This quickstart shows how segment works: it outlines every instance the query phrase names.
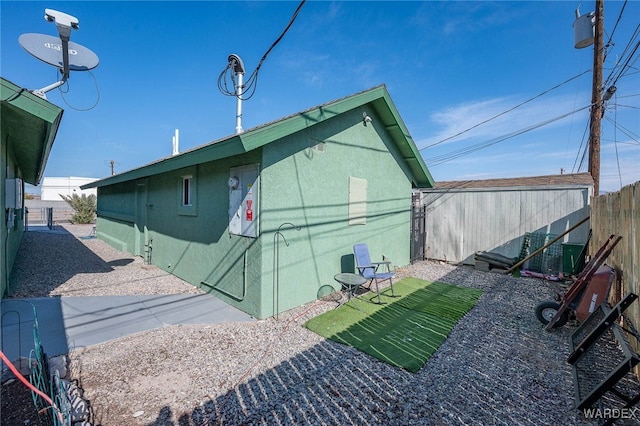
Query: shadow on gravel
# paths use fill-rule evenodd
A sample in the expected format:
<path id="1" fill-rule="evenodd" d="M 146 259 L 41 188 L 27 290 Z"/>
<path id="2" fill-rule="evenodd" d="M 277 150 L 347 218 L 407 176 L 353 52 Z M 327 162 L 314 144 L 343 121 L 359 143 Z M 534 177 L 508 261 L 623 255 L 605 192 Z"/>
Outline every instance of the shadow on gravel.
<path id="1" fill-rule="evenodd" d="M 86 273 L 106 273 L 112 271 L 114 266 L 118 266 L 130 263 L 131 259 L 119 259 L 107 263 L 89 249 L 73 235 L 60 226 L 56 226 L 53 232 L 41 231 L 30 231 L 24 232 L 22 240 L 9 280 L 9 297 L 48 297 L 53 290 L 77 274 Z"/>
<path id="2" fill-rule="evenodd" d="M 568 327 L 550 332 L 545 332 L 533 313 L 534 305 L 546 296 L 544 284 L 536 280 L 514 278 L 507 276 L 493 276 L 487 281 L 476 271 L 458 268 L 438 281 L 479 288 L 484 291 L 477 305 L 463 318 L 428 362 L 415 374 L 390 366 L 352 348 L 327 340 L 252 378 L 236 385 L 225 394 L 203 402 L 189 414 L 173 413 L 170 406 L 162 407 L 154 421 L 146 426 L 171 425 L 267 424 L 381 424 L 390 425 L 423 424 L 453 425 L 466 424 L 507 424 L 511 425 L 554 424 L 593 425 L 598 423 L 587 419 L 575 408 L 571 368 L 566 361 L 568 354 L 568 337 L 574 329 Z M 268 347 L 256 351 L 256 358 L 273 349 Z M 286 336 L 279 338 L 272 345 L 286 345 Z"/>
<path id="3" fill-rule="evenodd" d="M 379 368 L 369 356 L 358 356 L 359 352 L 352 348 L 327 341 L 321 343 L 247 382 L 239 385 L 237 389 L 216 399 L 204 402 L 189 415 L 185 413 L 173 423 L 171 407 L 164 406 L 156 420 L 148 425 L 279 424 L 364 424 L 389 423 L 388 413 L 398 412 L 399 402 L 402 398 L 402 389 L 389 384 L 403 382 L 406 386 L 414 375 L 401 369 Z"/>
<path id="4" fill-rule="evenodd" d="M 131 258 L 126 258 L 122 259 L 119 259 L 107 262 L 105 263 L 111 267 L 120 267 L 125 266 L 133 262 L 135 260 Z"/>

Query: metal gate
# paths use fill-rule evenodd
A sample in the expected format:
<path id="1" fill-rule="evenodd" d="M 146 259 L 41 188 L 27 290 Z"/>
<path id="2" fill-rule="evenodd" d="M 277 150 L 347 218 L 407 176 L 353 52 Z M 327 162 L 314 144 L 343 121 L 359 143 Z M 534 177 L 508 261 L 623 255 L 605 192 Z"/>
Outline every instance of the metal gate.
<path id="1" fill-rule="evenodd" d="M 53 207 L 47 207 L 35 208 L 25 208 L 25 230 L 28 230 L 29 226 L 47 226 L 49 230 L 53 229 Z"/>
<path id="2" fill-rule="evenodd" d="M 418 260 L 425 260 L 426 258 L 425 246 L 426 238 L 426 206 L 416 205 L 412 205 L 411 222 L 411 243 L 410 250 L 411 264 Z"/>

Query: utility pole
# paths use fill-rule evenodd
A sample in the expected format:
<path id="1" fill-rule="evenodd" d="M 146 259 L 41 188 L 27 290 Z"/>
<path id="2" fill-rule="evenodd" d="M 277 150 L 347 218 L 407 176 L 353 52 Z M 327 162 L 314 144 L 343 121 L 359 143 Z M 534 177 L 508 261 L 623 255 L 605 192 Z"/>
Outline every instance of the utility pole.
<path id="1" fill-rule="evenodd" d="M 602 86 L 604 48 L 603 33 L 604 35 L 604 0 L 596 0 L 595 15 L 594 44 L 593 76 L 590 127 L 589 150 L 589 171 L 594 181 L 594 196 L 599 196 L 600 166 L 601 120 L 603 113 Z"/>
<path id="2" fill-rule="evenodd" d="M 110 160 L 109 162 L 111 170 L 111 174 L 112 176 L 115 175 L 115 160 Z"/>

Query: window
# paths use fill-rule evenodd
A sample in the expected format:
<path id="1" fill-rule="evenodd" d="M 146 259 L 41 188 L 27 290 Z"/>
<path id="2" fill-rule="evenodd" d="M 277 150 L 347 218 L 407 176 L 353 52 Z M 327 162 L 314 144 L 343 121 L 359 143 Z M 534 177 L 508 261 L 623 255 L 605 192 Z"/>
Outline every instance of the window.
<path id="1" fill-rule="evenodd" d="M 176 190 L 178 209 L 178 215 L 193 216 L 197 216 L 198 199 L 198 176 L 196 167 L 191 167 L 180 172 L 179 178 L 176 182 Z"/>
<path id="2" fill-rule="evenodd" d="M 182 206 L 192 206 L 192 183 L 193 177 L 190 175 L 182 177 Z"/>

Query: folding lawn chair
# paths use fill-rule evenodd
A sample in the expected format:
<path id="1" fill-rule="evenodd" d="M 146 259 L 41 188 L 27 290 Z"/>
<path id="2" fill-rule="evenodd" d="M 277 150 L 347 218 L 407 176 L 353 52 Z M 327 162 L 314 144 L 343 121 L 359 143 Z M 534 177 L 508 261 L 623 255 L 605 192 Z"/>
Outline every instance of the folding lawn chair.
<path id="1" fill-rule="evenodd" d="M 390 262 L 387 258 L 383 256 L 383 262 L 371 262 L 367 244 L 363 243 L 358 243 L 353 246 L 355 262 L 358 273 L 363 277 L 369 281 L 369 289 L 371 289 L 371 283 L 375 283 L 376 291 L 378 298 L 378 303 L 383 304 L 380 295 L 379 283 L 389 279 L 391 291 L 391 297 L 396 297 L 393 288 L 393 278 L 395 277 L 395 273 L 390 270 Z M 386 272 L 377 270 L 383 265 L 386 265 Z"/>

